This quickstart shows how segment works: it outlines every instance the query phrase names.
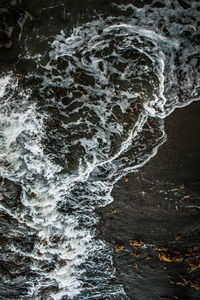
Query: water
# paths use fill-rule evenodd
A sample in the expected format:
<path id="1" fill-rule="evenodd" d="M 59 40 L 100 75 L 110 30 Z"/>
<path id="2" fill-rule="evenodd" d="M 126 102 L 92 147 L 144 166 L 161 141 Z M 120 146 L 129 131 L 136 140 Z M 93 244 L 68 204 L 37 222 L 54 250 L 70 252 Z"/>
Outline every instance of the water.
<path id="1" fill-rule="evenodd" d="M 199 71 L 199 2 L 177 1 L 166 1 L 149 1 L 145 6 L 143 1 L 137 1 L 137 7 L 127 1 L 107 4 L 106 12 L 98 5 L 89 1 L 86 7 L 81 2 L 70 5 L 61 1 L 57 4 L 53 1 L 47 6 L 40 4 L 36 7 L 19 2 L 11 2 L 7 12 L 19 10 L 18 24 L 9 27 L 14 30 L 13 39 L 16 43 L 17 58 L 13 65 L 6 66 L 0 78 L 1 116 L 0 120 L 1 134 L 1 167 L 2 185 L 1 218 L 10 220 L 10 226 L 5 222 L 5 230 L 1 232 L 6 242 L 2 251 L 2 299 L 128 299 L 122 285 L 112 283 L 116 273 L 112 261 L 112 250 L 102 239 L 95 227 L 98 221 L 95 209 L 106 205 L 112 201 L 111 193 L 114 183 L 123 176 L 138 169 L 155 155 L 159 147 L 166 139 L 164 128 L 164 118 L 177 107 L 181 107 L 199 99 L 200 80 Z M 12 195 L 12 191 L 21 190 Z"/>

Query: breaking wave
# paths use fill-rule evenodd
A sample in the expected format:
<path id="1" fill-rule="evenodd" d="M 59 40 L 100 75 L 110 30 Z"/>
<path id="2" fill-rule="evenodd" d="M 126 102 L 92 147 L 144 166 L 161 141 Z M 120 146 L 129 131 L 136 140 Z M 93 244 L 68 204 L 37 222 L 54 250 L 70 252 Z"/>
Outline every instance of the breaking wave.
<path id="1" fill-rule="evenodd" d="M 27 230 L 34 240 L 31 247 L 26 251 L 13 243 L 6 245 L 10 257 L 20 265 L 28 264 L 28 268 L 19 273 L 15 271 L 12 277 L 7 276 L 5 280 L 7 287 L 19 282 L 24 289 L 17 299 L 92 299 L 128 299 L 121 284 L 111 284 L 115 275 L 110 248 L 101 238 L 95 227 L 98 221 L 95 208 L 106 205 L 112 201 L 111 193 L 114 183 L 129 172 L 133 172 L 146 163 L 157 151 L 159 146 L 165 141 L 164 118 L 176 108 L 186 105 L 195 100 L 199 100 L 199 74 L 197 68 L 199 59 L 197 46 L 187 44 L 185 39 L 165 35 L 152 27 L 136 25 L 135 18 L 121 17 L 100 18 L 75 28 L 70 35 L 64 30 L 55 36 L 47 54 L 31 55 L 28 48 L 23 59 L 34 62 L 36 69 L 20 77 L 16 72 L 1 75 L 0 82 L 1 112 L 0 118 L 1 140 L 1 175 L 20 185 L 22 189 L 20 199 L 21 206 L 16 209 L 2 204 L 0 210 L 14 219 L 16 226 L 15 236 L 24 236 Z M 143 11 L 130 5 L 114 6 L 123 13 L 128 10 L 138 14 L 137 18 L 141 20 Z M 5 252 L 3 260 L 7 261 L 8 257 Z M 27 47 L 32 47 L 26 42 Z"/>

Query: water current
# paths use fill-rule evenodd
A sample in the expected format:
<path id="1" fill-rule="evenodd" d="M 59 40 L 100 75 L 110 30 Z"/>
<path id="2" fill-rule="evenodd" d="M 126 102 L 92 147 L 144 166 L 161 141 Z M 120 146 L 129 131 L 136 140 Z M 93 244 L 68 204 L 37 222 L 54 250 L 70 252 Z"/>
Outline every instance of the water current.
<path id="1" fill-rule="evenodd" d="M 95 226 L 98 222 L 98 217 L 94 210 L 113 201 L 111 194 L 114 183 L 129 172 L 134 172 L 154 156 L 160 146 L 166 139 L 164 120 L 175 108 L 184 106 L 199 99 L 200 89 L 200 34 L 199 27 L 200 5 L 198 1 L 169 0 L 161 1 L 127 1 L 123 0 L 104 3 L 73 1 L 51 1 L 46 5 L 41 2 L 33 5 L 12 1 L 7 8 L 1 8 L 0 13 L 19 11 L 18 22 L 8 28 L 6 32 L 12 43 L 1 44 L 8 54 L 14 45 L 18 51 L 16 61 L 5 66 L 0 77 L 0 134 L 1 188 L 2 196 L 0 204 L 1 228 L 1 265 L 4 270 L 1 282 L 1 299 L 128 299 L 121 284 L 111 284 L 116 272 L 112 262 L 112 249 L 102 239 Z M 17 42 L 13 45 L 12 34 Z"/>

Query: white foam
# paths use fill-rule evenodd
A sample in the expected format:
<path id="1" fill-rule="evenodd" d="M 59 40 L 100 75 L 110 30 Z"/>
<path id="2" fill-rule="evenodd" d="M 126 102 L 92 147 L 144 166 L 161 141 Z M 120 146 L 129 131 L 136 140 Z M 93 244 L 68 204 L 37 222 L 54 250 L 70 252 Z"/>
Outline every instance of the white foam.
<path id="1" fill-rule="evenodd" d="M 51 60 L 43 67 L 42 84 L 38 90 L 47 103 L 42 110 L 28 100 L 31 94 L 16 87 L 9 87 L 15 90 L 16 103 L 11 109 L 7 98 L 2 103 L 4 110 L 1 116 L 1 133 L 3 143 L 1 157 L 3 162 L 2 175 L 17 181 L 22 185 L 23 191 L 21 200 L 25 208 L 21 216 L 24 224 L 38 232 L 38 239 L 31 254 L 36 262 L 30 267 L 38 273 L 38 278 L 30 290 L 30 295 L 37 295 L 38 289 L 57 282 L 59 291 L 51 293 L 51 298 L 60 300 L 65 294 L 72 299 L 79 296 L 83 290 L 83 282 L 88 280 L 84 264 L 102 274 L 102 281 L 113 276 L 111 270 L 104 268 L 105 260 L 111 261 L 106 244 L 97 238 L 93 227 L 98 219 L 93 212 L 96 207 L 106 205 L 112 201 L 111 192 L 114 184 L 120 177 L 141 167 L 156 154 L 158 148 L 165 140 L 163 118 L 178 105 L 165 96 L 165 71 L 167 58 L 161 46 L 178 48 L 178 42 L 170 41 L 161 35 L 149 30 L 131 24 L 108 25 L 105 20 L 99 20 L 75 29 L 71 36 L 67 37 L 64 31 L 56 37 L 49 55 Z M 53 93 L 53 88 L 62 88 L 69 93 L 63 96 L 72 100 L 65 106 Z M 45 124 L 54 117 L 49 107 L 53 107 L 57 113 L 55 118 L 62 121 L 55 130 L 46 128 Z M 47 153 L 43 139 L 52 143 L 62 142 L 56 154 Z M 127 50 L 135 51 L 136 55 L 144 57 L 144 65 L 140 67 L 134 60 L 125 55 Z M 0 77 L 0 96 L 5 96 L 6 88 L 11 80 L 9 76 Z M 78 152 L 77 165 L 70 173 L 68 166 L 67 155 L 75 157 Z M 83 73 L 95 79 L 94 84 L 84 84 L 84 80 L 76 79 Z M 117 39 L 111 55 L 106 56 L 103 51 L 109 46 L 112 39 Z M 58 59 L 67 59 L 69 65 L 59 71 L 57 67 Z M 115 286 L 112 291 L 108 288 L 108 296 L 116 292 L 126 297 L 121 286 Z M 42 262 L 47 260 L 53 264 L 52 270 L 46 272 L 42 267 Z M 26 58 L 31 58 L 40 64 L 43 55 L 30 56 L 28 52 Z M 91 260 L 98 254 L 102 261 L 96 266 Z M 140 92 L 134 87 L 134 78 L 140 80 Z M 134 114 L 135 105 L 139 103 L 142 108 L 138 115 Z M 57 155 L 63 159 L 62 165 L 52 160 Z M 119 77 L 116 81 L 111 76 L 118 73 Z M 151 136 L 145 141 L 145 130 Z M 74 91 L 78 92 L 80 96 L 74 96 Z M 148 83 L 152 87 L 148 93 Z M 76 54 L 81 51 L 81 57 Z M 70 111 L 70 105 L 75 107 Z M 52 142 L 51 137 L 57 137 Z M 103 29 L 100 34 L 98 28 Z M 112 55 L 113 62 L 109 62 Z M 166 109 L 168 102 L 170 109 Z M 57 71 L 56 77 L 53 71 Z M 98 66 L 101 62 L 103 67 Z M 150 119 L 152 124 L 147 123 Z"/>
<path id="2" fill-rule="evenodd" d="M 3 97 L 5 92 L 6 86 L 9 84 L 10 80 L 10 76 L 8 75 L 6 76 L 4 76 L 0 78 L 0 97 Z"/>

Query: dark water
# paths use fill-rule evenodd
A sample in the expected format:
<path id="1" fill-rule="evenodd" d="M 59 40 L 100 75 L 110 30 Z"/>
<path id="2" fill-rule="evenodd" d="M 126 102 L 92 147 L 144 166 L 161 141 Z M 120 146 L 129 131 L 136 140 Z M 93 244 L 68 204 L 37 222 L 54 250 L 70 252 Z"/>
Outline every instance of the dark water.
<path id="1" fill-rule="evenodd" d="M 165 130 L 167 134 L 167 142 L 160 147 L 157 155 L 148 162 L 144 167 L 120 180 L 115 184 L 112 193 L 114 201 L 105 207 L 98 210 L 101 216 L 101 221 L 98 227 L 101 231 L 102 237 L 113 246 L 113 257 L 117 272 L 116 281 L 122 283 L 130 299 L 168 299 L 195 300 L 200 298 L 199 257 L 200 228 L 199 219 L 199 203 L 200 187 L 199 183 L 200 169 L 200 162 L 199 158 L 200 150 L 199 140 L 200 126 L 200 102 L 196 102 L 184 108 L 178 109 L 165 120 Z"/>
<path id="2" fill-rule="evenodd" d="M 114 183 L 121 177 L 138 169 L 155 155 L 159 146 L 165 141 L 164 118 L 177 107 L 181 107 L 199 99 L 200 83 L 200 53 L 199 49 L 200 37 L 199 27 L 200 5 L 197 1 L 167 1 L 160 1 L 65 1 L 33 2 L 20 1 L 2 2 L 0 10 L 1 75 L 0 80 L 1 114 L 0 122 L 1 138 L 1 220 L 1 259 L 0 263 L 2 299 L 128 299 L 122 284 L 114 284 L 115 273 L 110 246 L 104 242 L 95 227 L 98 221 L 95 209 L 106 205 L 112 201 L 111 193 Z"/>

